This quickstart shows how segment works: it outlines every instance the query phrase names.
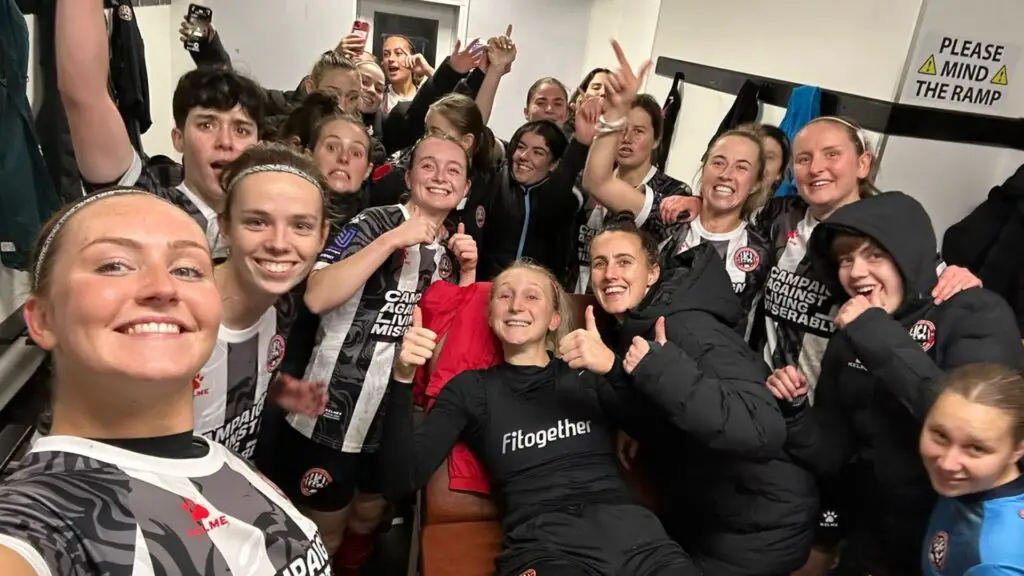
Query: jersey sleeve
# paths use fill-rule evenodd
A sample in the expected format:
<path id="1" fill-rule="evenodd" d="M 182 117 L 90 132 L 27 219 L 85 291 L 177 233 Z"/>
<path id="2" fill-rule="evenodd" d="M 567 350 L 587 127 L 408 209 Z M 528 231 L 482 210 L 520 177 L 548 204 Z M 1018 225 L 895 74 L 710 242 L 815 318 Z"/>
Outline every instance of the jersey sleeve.
<path id="1" fill-rule="evenodd" d="M 14 551 L 41 576 L 58 576 L 78 574 L 74 560 L 75 554 L 74 538 L 67 537 L 61 523 L 47 512 L 46 507 L 36 501 L 32 495 L 20 490 L 2 490 L 0 494 L 0 545 Z M 84 558 L 84 552 L 76 555 Z"/>
<path id="2" fill-rule="evenodd" d="M 97 183 L 93 183 L 82 180 L 83 189 L 86 195 L 90 195 L 109 187 L 118 186 L 141 186 L 148 190 L 147 184 L 145 176 L 146 161 L 137 151 L 133 149 L 133 156 L 131 164 L 124 174 L 114 182 Z"/>
<path id="3" fill-rule="evenodd" d="M 385 415 L 385 427 L 381 450 L 385 474 L 385 493 L 392 502 L 426 485 L 431 476 L 444 461 L 470 422 L 473 406 L 479 403 L 470 398 L 468 392 L 484 389 L 473 373 L 463 372 L 452 379 L 442 390 L 421 424 L 413 432 L 412 417 L 412 398 L 411 385 L 391 381 L 391 402 Z"/>
<path id="4" fill-rule="evenodd" d="M 381 209 L 369 209 L 359 214 L 344 226 L 319 256 L 317 262 L 314 266 L 314 270 L 319 270 L 345 259 L 367 246 L 389 229 L 385 212 Z"/>

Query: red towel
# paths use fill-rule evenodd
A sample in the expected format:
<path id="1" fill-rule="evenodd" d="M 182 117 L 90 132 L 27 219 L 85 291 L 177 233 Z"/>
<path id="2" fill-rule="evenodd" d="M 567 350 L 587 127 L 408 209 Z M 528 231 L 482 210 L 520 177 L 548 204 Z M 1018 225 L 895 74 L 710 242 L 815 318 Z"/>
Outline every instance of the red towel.
<path id="1" fill-rule="evenodd" d="M 460 287 L 444 282 L 434 282 L 424 293 L 419 303 L 424 326 L 445 339 L 429 378 L 424 370 L 418 371 L 414 388 L 418 397 L 425 398 L 428 409 L 445 384 L 455 375 L 466 370 L 485 369 L 500 363 L 503 359 L 501 347 L 488 324 L 488 308 L 491 282 L 475 283 L 467 287 Z M 490 486 L 485 470 L 466 445 L 461 442 L 454 446 L 448 460 L 449 489 L 490 495 Z"/>

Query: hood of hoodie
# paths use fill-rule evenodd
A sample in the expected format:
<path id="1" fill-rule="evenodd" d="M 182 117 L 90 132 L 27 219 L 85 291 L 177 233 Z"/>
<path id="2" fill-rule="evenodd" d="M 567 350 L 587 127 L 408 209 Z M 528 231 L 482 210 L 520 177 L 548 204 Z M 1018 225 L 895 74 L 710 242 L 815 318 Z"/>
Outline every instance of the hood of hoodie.
<path id="1" fill-rule="evenodd" d="M 647 335 L 658 318 L 664 316 L 668 322 L 671 316 L 686 311 L 701 311 L 712 315 L 734 329 L 740 321 L 743 313 L 741 302 L 734 291 L 723 261 L 711 244 L 703 244 L 675 256 L 675 267 L 667 271 L 663 269 L 661 277 L 650 289 L 639 305 L 625 314 L 622 323 L 622 334 L 625 342 L 637 335 Z"/>
<path id="2" fill-rule="evenodd" d="M 898 316 L 931 301 L 930 293 L 937 281 L 937 247 L 934 230 L 928 213 L 917 200 L 901 192 L 887 192 L 845 205 L 816 227 L 812 235 L 808 251 L 815 269 L 820 271 L 836 301 L 841 303 L 850 299 L 839 282 L 838 266 L 831 254 L 831 246 L 838 232 L 844 232 L 867 236 L 889 253 L 901 275 L 903 283 L 903 301 L 893 316 Z"/>

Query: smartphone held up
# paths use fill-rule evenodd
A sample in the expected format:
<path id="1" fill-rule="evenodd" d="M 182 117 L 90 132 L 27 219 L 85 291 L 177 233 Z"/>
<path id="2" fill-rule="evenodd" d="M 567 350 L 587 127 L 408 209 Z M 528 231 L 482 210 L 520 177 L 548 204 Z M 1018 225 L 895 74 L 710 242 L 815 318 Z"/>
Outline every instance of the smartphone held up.
<path id="1" fill-rule="evenodd" d="M 192 52 L 199 52 L 203 44 L 208 43 L 211 32 L 213 12 L 211 8 L 193 3 L 189 5 L 188 12 L 186 18 L 186 28 L 184 36 L 184 45 L 186 49 Z"/>

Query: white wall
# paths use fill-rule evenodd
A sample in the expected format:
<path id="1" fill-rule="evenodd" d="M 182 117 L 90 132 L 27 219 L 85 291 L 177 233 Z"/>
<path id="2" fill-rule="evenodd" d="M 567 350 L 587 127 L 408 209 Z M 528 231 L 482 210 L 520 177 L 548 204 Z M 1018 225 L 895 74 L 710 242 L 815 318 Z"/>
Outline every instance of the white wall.
<path id="1" fill-rule="evenodd" d="M 232 57 L 236 69 L 250 74 L 266 87 L 289 90 L 295 88 L 323 52 L 335 47 L 343 36 L 349 33 L 356 14 L 356 0 L 206 0 L 202 3 L 214 9 L 213 23 Z"/>
<path id="2" fill-rule="evenodd" d="M 990 147 L 892 137 L 887 141 L 877 183 L 883 188 L 903 190 L 919 199 L 928 210 L 940 241 L 945 230 L 968 213 L 985 198 L 989 189 L 1007 178 L 1024 162 L 1024 152 Z M 989 42 L 1004 42 L 1020 46 L 1018 24 L 1024 20 L 1024 5 L 1015 0 L 973 0 L 969 5 L 957 0 L 926 0 L 921 17 L 918 33 L 920 45 L 909 51 L 908 72 L 913 77 L 931 49 L 926 43 L 927 32 L 934 31 Z M 1010 117 L 1024 116 L 1024 64 L 1008 71 L 1010 82 L 1007 92 L 1008 106 L 1000 111 L 975 110 Z M 956 108 L 951 104 L 933 101 L 926 104 L 938 108 Z M 905 91 L 900 99 L 919 106 L 924 103 L 911 99 Z"/>
<path id="3" fill-rule="evenodd" d="M 651 58 L 662 0 L 594 0 L 591 12 L 590 21 L 582 70 L 583 74 L 574 80 L 567 79 L 566 84 L 577 85 L 587 71 L 598 67 L 615 68 L 616 62 L 610 43 L 611 38 L 618 40 L 628 58 L 636 66 L 645 59 Z"/>
<path id="4" fill-rule="evenodd" d="M 489 125 L 498 137 L 509 138 L 524 122 L 524 111 L 528 89 L 538 78 L 549 76 L 558 78 L 568 85 L 576 84 L 581 79 L 588 32 L 590 25 L 590 8 L 593 0 L 490 0 L 471 0 L 468 31 L 468 37 L 489 37 L 503 33 L 510 22 L 513 26 L 518 50 L 517 60 L 511 73 L 505 77 L 497 95 Z"/>
<path id="5" fill-rule="evenodd" d="M 854 3 L 807 0 L 777 0 L 771 3 L 752 4 L 744 0 L 672 0 L 663 3 L 654 40 L 653 57 L 665 56 L 727 69 L 883 99 L 891 99 L 894 95 L 922 0 L 864 0 Z M 692 183 L 707 144 L 734 100 L 735 96 L 694 86 L 686 86 L 667 169 L 668 174 Z M 653 76 L 647 82 L 646 91 L 663 100 L 671 86 L 672 78 Z M 780 122 L 785 111 L 768 107 L 761 116 L 764 122 Z"/>

